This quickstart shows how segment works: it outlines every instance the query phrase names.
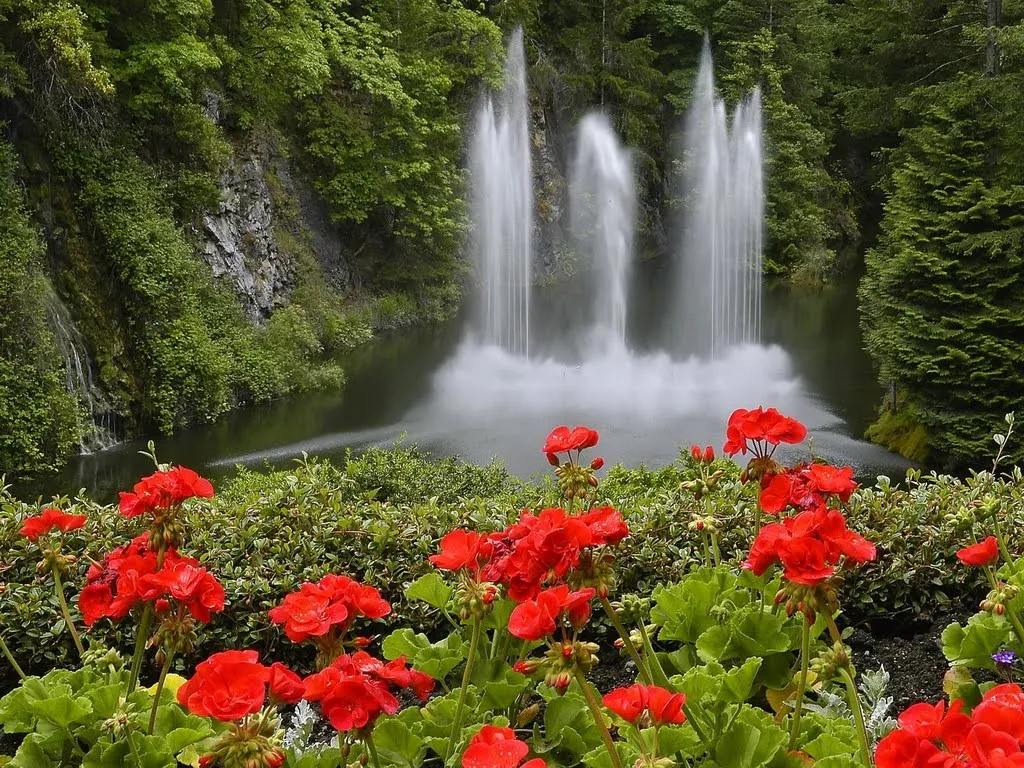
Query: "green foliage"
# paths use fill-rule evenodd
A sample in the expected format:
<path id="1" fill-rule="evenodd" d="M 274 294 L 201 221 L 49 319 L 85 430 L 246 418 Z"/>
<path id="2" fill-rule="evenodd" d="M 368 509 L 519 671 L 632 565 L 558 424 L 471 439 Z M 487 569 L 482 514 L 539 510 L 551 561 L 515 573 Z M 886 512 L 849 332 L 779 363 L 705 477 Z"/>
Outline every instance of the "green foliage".
<path id="1" fill-rule="evenodd" d="M 948 463 L 960 463 L 987 455 L 989 429 L 1024 398 L 1020 375 L 1024 357 L 1019 340 L 1024 332 L 1024 299 L 1017 287 L 1024 262 L 1024 184 L 1020 183 L 1024 162 L 1019 121 L 1007 122 L 1001 114 L 1013 101 L 999 79 L 965 75 L 949 83 L 920 89 L 913 100 L 919 109 L 919 124 L 905 131 L 883 220 L 884 234 L 878 247 L 869 252 L 861 293 L 866 345 L 879 365 L 882 382 L 899 394 L 908 419 L 925 429 L 929 451 Z M 1015 458 L 1024 454 L 1018 444 L 1009 455 Z"/>
<path id="2" fill-rule="evenodd" d="M 30 677 L 0 700 L 0 720 L 6 734 L 27 734 L 8 765 L 17 768 L 47 768 L 74 765 L 114 768 L 135 760 L 134 764 L 151 768 L 176 768 L 181 761 L 189 765 L 201 752 L 201 744 L 222 727 L 208 719 L 186 713 L 176 703 L 169 688 L 163 691 L 152 735 L 145 735 L 154 696 L 145 690 L 137 690 L 124 702 L 123 697 L 128 675 L 123 659 L 113 652 L 77 670 L 53 669 L 41 677 Z M 133 745 L 107 725 L 123 716 L 128 726 L 142 732 L 132 734 Z"/>
<path id="3" fill-rule="evenodd" d="M 47 321 L 46 311 L 51 302 L 49 287 L 42 269 L 41 245 L 26 213 L 20 187 L 14 180 L 15 160 L 9 145 L 0 140 L 0 404 L 0 467 L 10 472 L 30 472 L 52 469 L 57 458 L 67 454 L 77 443 L 83 420 L 74 399 L 66 390 L 62 359 Z"/>

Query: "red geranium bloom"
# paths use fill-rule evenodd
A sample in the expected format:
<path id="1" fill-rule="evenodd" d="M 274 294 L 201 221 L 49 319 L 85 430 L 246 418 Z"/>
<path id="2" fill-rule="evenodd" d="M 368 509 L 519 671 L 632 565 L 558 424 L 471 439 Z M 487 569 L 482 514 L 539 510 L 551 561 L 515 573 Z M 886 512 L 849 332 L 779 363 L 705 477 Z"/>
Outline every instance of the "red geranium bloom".
<path id="1" fill-rule="evenodd" d="M 685 703 L 685 695 L 681 693 L 673 693 L 661 687 L 652 685 L 635 684 L 628 687 L 615 689 L 603 697 L 604 706 L 634 726 L 645 712 L 655 726 L 667 724 L 682 724 L 685 720 L 685 715 L 682 710 Z"/>
<path id="2" fill-rule="evenodd" d="M 440 542 L 440 553 L 429 557 L 429 561 L 441 570 L 454 571 L 465 569 L 475 571 L 479 566 L 479 548 L 482 536 L 478 533 L 461 529 L 456 529 L 445 535 Z"/>
<path id="3" fill-rule="evenodd" d="M 591 534 L 591 545 L 616 545 L 629 535 L 629 529 L 620 512 L 609 505 L 592 509 L 581 516 L 580 520 L 589 530 Z"/>
<path id="4" fill-rule="evenodd" d="M 974 544 L 961 549 L 957 552 L 957 556 L 964 564 L 972 566 L 986 566 L 998 559 L 999 555 L 998 542 L 994 536 L 989 536 L 980 543 Z"/>
<path id="5" fill-rule="evenodd" d="M 462 757 L 462 768 L 516 768 L 529 751 L 529 746 L 524 742 L 517 739 L 513 729 L 491 725 L 484 725 L 471 739 Z M 541 758 L 534 758 L 523 765 L 523 768 L 544 768 L 545 764 Z"/>
<path id="6" fill-rule="evenodd" d="M 1024 692 L 1019 685 L 1011 684 L 1001 684 L 990 689 L 983 695 L 982 700 L 973 710 L 972 719 L 977 723 L 983 723 L 997 730 L 1009 734 L 1024 747 Z"/>
<path id="7" fill-rule="evenodd" d="M 330 597 L 314 585 L 306 583 L 298 591 L 288 594 L 280 605 L 270 610 L 269 615 L 272 622 L 282 624 L 289 639 L 294 642 L 301 642 L 312 637 L 322 637 L 334 626 L 344 624 L 348 618 L 348 611 L 345 605 L 339 602 L 332 602 Z"/>
<path id="8" fill-rule="evenodd" d="M 768 514 L 779 514 L 790 505 L 793 481 L 790 475 L 786 473 L 771 475 L 767 483 L 762 487 L 759 498 L 761 509 Z"/>
<path id="9" fill-rule="evenodd" d="M 266 697 L 266 687 L 271 671 L 261 664 L 257 652 L 232 650 L 214 654 L 198 665 L 192 678 L 178 689 L 177 701 L 195 714 L 229 722 L 257 712 L 262 708 Z"/>
<path id="10" fill-rule="evenodd" d="M 596 431 L 584 426 L 577 426 L 571 430 L 566 426 L 558 426 L 550 433 L 541 451 L 549 455 L 576 450 L 580 451 L 597 445 L 599 441 L 599 435 Z"/>
<path id="11" fill-rule="evenodd" d="M 572 626 L 578 628 L 585 624 L 590 615 L 590 601 L 595 593 L 593 587 L 571 592 L 567 586 L 561 585 L 554 588 L 542 591 L 535 600 L 525 601 L 514 609 L 509 619 L 508 629 L 513 636 L 526 640 L 538 640 L 555 632 L 559 618 L 565 615 Z"/>
<path id="12" fill-rule="evenodd" d="M 128 544 L 114 550 L 105 557 L 101 564 L 92 564 L 86 574 L 86 585 L 79 594 L 79 607 L 87 626 L 93 625 L 98 619 L 108 617 L 115 620 L 123 619 L 137 603 L 157 598 L 162 590 L 148 579 L 157 572 L 157 554 L 148 549 L 148 534 L 143 534 Z M 170 564 L 180 558 L 172 548 L 165 555 L 165 563 Z"/>
<path id="13" fill-rule="evenodd" d="M 160 588 L 160 593 L 170 596 L 184 604 L 191 615 L 197 620 L 203 623 L 209 623 L 212 612 L 221 612 L 225 607 L 225 591 L 214 575 L 204 568 L 186 560 L 182 560 L 168 564 L 159 572 L 147 578 L 147 582 Z"/>
<path id="14" fill-rule="evenodd" d="M 270 696 L 274 702 L 288 704 L 296 703 L 303 698 L 305 687 L 303 680 L 294 672 L 279 662 L 275 662 L 270 666 L 268 680 Z"/>
<path id="15" fill-rule="evenodd" d="M 834 494 L 844 503 L 848 502 L 851 495 L 857 489 L 857 484 L 853 477 L 853 468 L 848 466 L 840 468 L 825 464 L 812 464 L 803 472 L 811 490 L 823 494 Z"/>
<path id="16" fill-rule="evenodd" d="M 215 494 L 212 484 L 192 470 L 184 467 L 173 467 L 166 471 L 160 470 L 136 483 L 131 493 L 121 491 L 119 506 L 121 513 L 127 517 L 132 517 L 171 507 L 193 497 L 210 498 Z"/>
<path id="17" fill-rule="evenodd" d="M 815 585 L 834 575 L 835 568 L 826 562 L 826 547 L 820 540 L 805 536 L 789 539 L 779 543 L 778 550 L 779 558 L 784 568 L 784 578 L 791 582 L 811 586 Z"/>
<path id="18" fill-rule="evenodd" d="M 54 529 L 66 532 L 82 528 L 85 524 L 87 519 L 85 515 L 68 515 L 55 508 L 46 508 L 40 515 L 27 518 L 23 523 L 20 534 L 33 541 L 42 535 Z"/>
<path id="19" fill-rule="evenodd" d="M 797 444 L 806 437 L 806 428 L 796 420 L 782 415 L 774 408 L 764 409 L 760 407 L 754 410 L 738 409 L 731 414 L 727 426 L 727 440 L 722 450 L 730 456 L 750 450 L 757 456 L 762 457 L 770 455 L 769 446 L 776 446 L 781 443 Z M 750 445 L 751 440 L 755 445 Z"/>

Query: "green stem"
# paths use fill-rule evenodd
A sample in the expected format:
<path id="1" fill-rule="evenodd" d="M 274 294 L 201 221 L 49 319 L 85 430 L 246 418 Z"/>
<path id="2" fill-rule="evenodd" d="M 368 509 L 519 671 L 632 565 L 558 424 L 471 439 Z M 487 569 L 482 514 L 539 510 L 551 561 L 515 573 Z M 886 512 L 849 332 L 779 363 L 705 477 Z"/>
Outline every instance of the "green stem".
<path id="1" fill-rule="evenodd" d="M 26 675 L 11 653 L 6 643 L 0 635 L 0 650 L 3 654 L 18 676 L 20 680 L 24 680 Z"/>
<path id="2" fill-rule="evenodd" d="M 639 631 L 642 639 L 650 673 L 652 679 L 654 684 L 671 691 L 673 689 L 667 675 L 662 667 L 660 662 L 654 649 L 642 618 L 638 625 Z"/>
<path id="3" fill-rule="evenodd" d="M 803 619 L 801 646 L 801 668 L 794 706 L 794 712 L 790 731 L 789 752 L 795 750 L 798 737 L 809 666 L 810 636 L 810 619 L 805 615 Z"/>
<path id="4" fill-rule="evenodd" d="M 1006 544 L 998 518 L 998 513 L 994 511 L 992 516 L 994 531 L 1000 552 L 1005 562 L 1009 565 L 1013 565 L 1013 558 Z"/>
<path id="5" fill-rule="evenodd" d="M 140 755 L 134 741 L 134 732 L 129 731 L 127 735 L 127 739 L 131 751 L 135 761 L 135 764 L 140 766 L 143 765 Z"/>
<path id="6" fill-rule="evenodd" d="M 715 567 L 719 567 L 721 563 L 720 552 L 717 534 L 712 531 L 709 535 L 711 541 L 713 558 Z"/>
<path id="7" fill-rule="evenodd" d="M 855 684 L 849 667 L 844 667 L 839 670 L 844 683 L 847 689 L 849 703 L 854 715 L 860 742 L 863 761 L 866 766 L 871 766 L 871 753 L 862 708 Z"/>
<path id="8" fill-rule="evenodd" d="M 157 685 L 154 696 L 154 701 L 151 709 L 147 734 L 152 735 L 154 730 L 161 697 L 165 682 L 175 655 L 173 647 L 167 653 L 165 661 L 161 668 Z"/>
<path id="9" fill-rule="evenodd" d="M 608 597 L 604 596 L 599 598 L 601 605 L 617 631 L 624 644 L 625 648 L 631 657 L 637 668 L 640 676 L 646 684 L 650 684 L 652 679 L 651 674 L 631 640 L 627 629 L 607 598 Z"/>
<path id="10" fill-rule="evenodd" d="M 604 716 L 581 670 L 575 669 L 575 676 L 590 710 L 597 727 L 608 751 L 613 768 L 622 768 L 613 740 L 604 720 Z"/>
<path id="11" fill-rule="evenodd" d="M 761 527 L 761 508 L 758 500 L 755 504 L 755 527 L 754 538 L 756 539 L 760 531 Z"/>
<path id="12" fill-rule="evenodd" d="M 85 650 L 78 632 L 72 619 L 70 612 L 64 593 L 63 585 L 57 565 L 53 562 L 52 569 L 56 594 L 67 626 L 71 634 L 80 658 L 84 656 Z"/>
<path id="13" fill-rule="evenodd" d="M 706 566 L 710 568 L 712 564 L 707 533 L 702 527 L 701 532 L 704 554 L 704 561 Z"/>
<path id="14" fill-rule="evenodd" d="M 133 693 L 138 683 L 146 643 L 154 614 L 152 603 L 146 605 L 138 626 L 136 643 L 131 665 L 126 698 Z"/>
<path id="15" fill-rule="evenodd" d="M 705 746 L 710 749 L 712 745 L 699 722 L 687 704 L 684 704 L 682 708 L 686 717 L 686 721 L 691 725 L 698 737 Z"/>
<path id="16" fill-rule="evenodd" d="M 370 754 L 373 765 L 374 768 L 381 768 L 381 764 L 379 758 L 375 745 L 373 741 L 372 732 L 364 740 Z"/>
<path id="17" fill-rule="evenodd" d="M 444 762 L 446 766 L 451 755 L 453 747 L 461 732 L 461 723 L 464 707 L 477 649 L 482 631 L 482 621 L 474 616 L 471 639 L 457 705 L 453 721 L 451 733 L 446 748 Z"/>

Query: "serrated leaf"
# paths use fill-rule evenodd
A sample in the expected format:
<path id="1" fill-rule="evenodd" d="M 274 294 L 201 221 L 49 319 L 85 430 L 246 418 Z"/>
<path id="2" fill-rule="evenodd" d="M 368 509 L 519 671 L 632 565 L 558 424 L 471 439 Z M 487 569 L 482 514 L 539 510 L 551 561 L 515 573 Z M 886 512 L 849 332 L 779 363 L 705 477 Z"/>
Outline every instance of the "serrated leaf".
<path id="1" fill-rule="evenodd" d="M 404 591 L 405 596 L 411 600 L 419 600 L 444 611 L 454 591 L 436 572 L 426 574 L 415 581 Z"/>

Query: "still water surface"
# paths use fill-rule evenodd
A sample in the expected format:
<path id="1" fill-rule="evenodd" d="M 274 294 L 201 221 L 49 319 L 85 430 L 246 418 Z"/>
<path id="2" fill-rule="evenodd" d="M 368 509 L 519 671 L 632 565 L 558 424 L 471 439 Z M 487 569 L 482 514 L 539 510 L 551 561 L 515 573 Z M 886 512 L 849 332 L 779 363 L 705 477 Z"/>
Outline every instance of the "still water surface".
<path id="1" fill-rule="evenodd" d="M 643 299 L 631 301 L 630 351 L 595 347 L 592 339 L 569 337 L 578 304 L 571 288 L 550 289 L 539 303 L 544 320 L 533 329 L 540 352 L 529 362 L 469 343 L 465 316 L 439 326 L 407 330 L 377 340 L 353 353 L 345 363 L 348 381 L 342 392 L 306 394 L 229 414 L 219 421 L 156 440 L 160 460 L 187 465 L 217 480 L 233 473 L 237 465 L 286 467 L 304 452 L 312 456 L 339 457 L 347 450 L 406 441 L 438 455 L 458 455 L 481 463 L 496 457 L 523 478 L 549 469 L 539 449 L 548 430 L 558 424 L 585 423 L 601 431 L 598 453 L 610 463 L 661 465 L 677 459 L 679 447 L 695 443 L 722 446 L 725 420 L 735 407 L 775 406 L 807 423 L 816 453 L 833 462 L 853 465 L 862 479 L 872 481 L 877 473 L 900 477 L 909 463 L 861 438 L 881 397 L 869 359 L 862 349 L 853 289 L 802 290 L 782 285 L 766 288 L 761 345 L 741 348 L 714 362 L 674 359 L 664 353 L 666 298 L 658 298 L 659 269 L 647 266 Z M 153 467 L 139 452 L 147 442 L 142 438 L 93 455 L 76 457 L 63 473 L 15 490 L 25 498 L 87 489 L 92 497 L 109 500 Z M 784 456 L 792 460 L 808 454 L 806 445 Z"/>

